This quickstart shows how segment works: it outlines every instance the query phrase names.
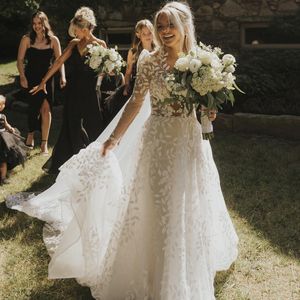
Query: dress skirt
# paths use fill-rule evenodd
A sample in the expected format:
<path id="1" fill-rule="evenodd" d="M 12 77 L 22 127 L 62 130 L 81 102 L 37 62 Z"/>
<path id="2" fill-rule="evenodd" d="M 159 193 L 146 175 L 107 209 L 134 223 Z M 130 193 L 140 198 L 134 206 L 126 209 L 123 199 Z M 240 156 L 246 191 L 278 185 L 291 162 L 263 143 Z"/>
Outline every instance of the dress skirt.
<path id="1" fill-rule="evenodd" d="M 131 143 L 131 160 L 122 158 L 122 153 L 115 155 L 118 149 L 103 158 L 100 153 L 101 139 L 94 142 L 74 156 L 62 166 L 55 184 L 43 193 L 25 202 L 15 198 L 7 203 L 13 208 L 44 220 L 50 224 L 45 229 L 45 242 L 52 257 L 49 267 L 49 278 L 62 278 L 75 277 L 79 283 L 90 287 L 94 298 L 101 300 L 214 300 L 214 278 L 216 271 L 227 269 L 236 258 L 238 239 L 228 213 L 221 190 L 219 176 L 213 158 L 209 142 L 202 139 L 201 126 L 194 115 L 177 117 L 169 117 L 150 115 L 138 136 Z M 125 135 L 122 142 L 129 142 Z"/>

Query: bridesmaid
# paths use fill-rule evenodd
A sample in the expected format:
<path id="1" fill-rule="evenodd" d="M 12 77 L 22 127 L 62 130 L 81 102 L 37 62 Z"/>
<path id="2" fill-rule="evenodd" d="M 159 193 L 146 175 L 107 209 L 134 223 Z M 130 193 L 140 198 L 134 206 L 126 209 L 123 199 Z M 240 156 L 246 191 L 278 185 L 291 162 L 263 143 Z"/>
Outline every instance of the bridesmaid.
<path id="1" fill-rule="evenodd" d="M 22 37 L 19 47 L 17 61 L 17 66 L 20 76 L 20 83 L 23 88 L 29 90 L 39 83 L 50 67 L 53 57 L 58 58 L 61 54 L 61 49 L 59 40 L 53 33 L 51 29 L 47 15 L 43 11 L 38 11 L 32 15 L 32 27 L 31 32 Z M 51 122 L 52 96 L 51 92 L 52 90 L 50 80 L 47 86 L 48 93 L 41 92 L 35 95 L 28 95 L 29 108 L 28 109 L 28 128 L 29 132 L 26 141 L 26 145 L 32 149 L 34 146 L 34 132 L 37 130 L 41 130 L 42 141 L 41 144 L 41 153 L 47 155 L 48 153 L 48 147 L 47 143 L 48 139 Z M 65 77 L 64 66 L 63 64 L 60 68 L 61 77 L 60 82 L 61 89 L 66 83 Z M 26 59 L 26 66 L 24 69 L 24 61 Z"/>
<path id="2" fill-rule="evenodd" d="M 107 104 L 105 107 L 104 114 L 107 126 L 123 106 L 132 94 L 135 81 L 136 75 L 137 62 L 139 58 L 141 52 L 145 49 L 151 52 L 155 50 L 157 44 L 154 37 L 154 28 L 152 23 L 149 20 L 145 19 L 137 22 L 135 29 L 135 33 L 132 48 L 129 50 L 127 60 L 127 66 L 125 76 L 125 85 L 116 90 L 115 93 L 105 100 Z"/>
<path id="3" fill-rule="evenodd" d="M 135 80 L 136 76 L 136 69 L 137 63 L 139 56 L 143 49 L 145 49 L 151 52 L 155 50 L 156 44 L 154 37 L 154 28 L 152 23 L 149 20 L 145 19 L 137 22 L 135 29 L 135 33 L 132 48 L 129 50 L 127 60 L 127 66 L 125 76 L 125 86 L 123 94 L 125 96 L 130 96 L 132 93 Z"/>
<path id="4" fill-rule="evenodd" d="M 52 155 L 43 167 L 46 172 L 56 174 L 59 172 L 59 167 L 71 157 L 97 138 L 104 128 L 104 124 L 96 89 L 97 77 L 93 70 L 84 62 L 88 44 L 96 43 L 106 47 L 105 42 L 97 38 L 93 34 L 93 30 L 96 25 L 96 20 L 93 11 L 87 7 L 81 7 L 75 14 L 74 18 L 70 21 L 69 34 L 74 38 L 68 45 L 61 56 L 58 58 L 39 84 L 30 91 L 34 95 L 41 91 L 46 93 L 47 87 L 46 83 L 63 64 L 66 60 L 70 60 L 69 64 L 71 69 L 69 73 L 68 82 L 66 89 L 66 97 L 64 107 L 62 126 L 58 140 L 53 150 Z"/>

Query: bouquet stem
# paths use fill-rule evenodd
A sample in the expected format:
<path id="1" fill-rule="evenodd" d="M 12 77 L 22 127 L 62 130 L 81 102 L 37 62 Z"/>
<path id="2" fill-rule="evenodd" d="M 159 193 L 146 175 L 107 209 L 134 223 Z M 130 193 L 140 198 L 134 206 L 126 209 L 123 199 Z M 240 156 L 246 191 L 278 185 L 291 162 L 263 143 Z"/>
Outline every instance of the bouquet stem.
<path id="1" fill-rule="evenodd" d="M 202 112 L 201 117 L 202 135 L 204 140 L 210 140 L 214 137 L 213 128 L 212 122 L 209 119 L 207 115 L 208 114 L 203 113 Z"/>

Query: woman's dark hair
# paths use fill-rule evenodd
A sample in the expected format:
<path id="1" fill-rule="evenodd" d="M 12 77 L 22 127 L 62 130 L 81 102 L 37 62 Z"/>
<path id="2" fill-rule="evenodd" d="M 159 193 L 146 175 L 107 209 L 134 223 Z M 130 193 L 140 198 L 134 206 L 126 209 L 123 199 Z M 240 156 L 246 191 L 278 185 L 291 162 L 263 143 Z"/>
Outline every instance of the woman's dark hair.
<path id="1" fill-rule="evenodd" d="M 45 37 L 47 41 L 47 45 L 51 43 L 51 37 L 55 35 L 54 34 L 49 23 L 48 17 L 47 16 L 44 12 L 40 11 L 36 11 L 32 16 L 31 20 L 33 25 L 33 20 L 36 17 L 40 19 L 43 25 L 44 31 L 44 37 Z M 37 36 L 35 31 L 33 30 L 33 26 L 32 26 L 31 25 L 31 30 L 29 34 L 31 44 L 34 44 L 35 41 Z"/>

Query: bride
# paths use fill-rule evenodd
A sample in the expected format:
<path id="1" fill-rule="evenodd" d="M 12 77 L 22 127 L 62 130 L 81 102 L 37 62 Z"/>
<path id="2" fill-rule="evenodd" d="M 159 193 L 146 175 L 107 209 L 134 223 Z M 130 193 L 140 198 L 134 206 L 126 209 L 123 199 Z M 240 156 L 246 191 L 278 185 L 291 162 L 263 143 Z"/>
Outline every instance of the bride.
<path id="1" fill-rule="evenodd" d="M 64 164 L 54 185 L 39 195 L 24 202 L 14 200 L 9 206 L 46 221 L 48 225 L 44 228 L 44 240 L 51 256 L 49 267 L 49 278 L 76 278 L 79 283 L 90 287 L 93 297 L 100 300 L 214 300 L 214 278 L 216 271 L 228 269 L 237 256 L 237 237 L 224 202 L 217 171 L 209 142 L 202 139 L 202 131 L 194 113 L 189 115 L 182 104 L 163 104 L 169 94 L 164 82 L 167 73 L 171 72 L 180 51 L 188 52 L 195 43 L 194 28 L 191 11 L 187 4 L 170 2 L 157 12 L 155 18 L 155 32 L 161 47 L 140 61 L 134 93 L 125 108 L 96 141 Z M 216 117 L 213 111 L 210 116 L 212 120 Z"/>

